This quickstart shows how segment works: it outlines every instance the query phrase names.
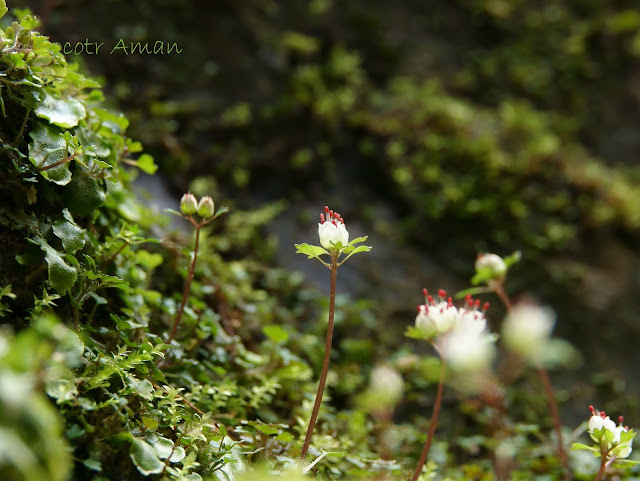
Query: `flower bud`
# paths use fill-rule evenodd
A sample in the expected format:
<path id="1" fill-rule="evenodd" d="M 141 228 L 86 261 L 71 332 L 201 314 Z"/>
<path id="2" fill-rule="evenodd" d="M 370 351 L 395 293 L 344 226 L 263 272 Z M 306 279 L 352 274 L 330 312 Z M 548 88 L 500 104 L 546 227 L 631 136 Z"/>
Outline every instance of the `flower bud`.
<path id="1" fill-rule="evenodd" d="M 504 260 L 498 255 L 490 253 L 486 253 L 484 254 L 479 254 L 476 261 L 475 266 L 476 271 L 484 270 L 488 270 L 492 279 L 503 279 L 507 271 L 507 266 Z"/>
<path id="2" fill-rule="evenodd" d="M 180 209 L 182 214 L 187 215 L 192 215 L 196 213 L 198 208 L 196 199 L 194 195 L 190 193 L 187 193 L 182 196 L 180 203 Z"/>
<path id="3" fill-rule="evenodd" d="M 210 196 L 206 196 L 201 198 L 200 202 L 198 203 L 197 210 L 198 215 L 203 218 L 208 218 L 213 216 L 214 210 L 214 202 Z"/>

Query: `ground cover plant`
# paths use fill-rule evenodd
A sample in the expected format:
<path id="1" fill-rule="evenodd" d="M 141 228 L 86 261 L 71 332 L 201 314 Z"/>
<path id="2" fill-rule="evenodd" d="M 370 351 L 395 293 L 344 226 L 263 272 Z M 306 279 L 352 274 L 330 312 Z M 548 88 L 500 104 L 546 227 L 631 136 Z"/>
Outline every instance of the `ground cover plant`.
<path id="1" fill-rule="evenodd" d="M 301 276 L 271 265 L 273 249 L 263 227 L 278 222 L 283 207 L 276 202 L 251 211 L 222 207 L 233 202 L 213 194 L 206 179 L 194 179 L 169 212 L 155 212 L 136 194 L 133 182 L 139 172 L 155 174 L 156 163 L 137 141 L 128 137 L 129 119 L 108 106 L 99 82 L 68 62 L 58 45 L 38 32 L 38 21 L 27 10 L 9 12 L 1 0 L 0 87 L 0 313 L 0 480 L 217 480 L 276 479 L 467 480 L 634 479 L 638 472 L 633 445 L 635 419 L 627 415 L 631 428 L 586 404 L 582 419 L 564 419 L 558 406 L 563 401 L 549 374 L 569 369 L 580 358 L 576 347 L 551 335 L 557 318 L 553 310 L 527 298 L 511 299 L 509 281 L 528 252 L 537 248 L 534 258 L 565 238 L 529 238 L 522 215 L 523 252 L 504 257 L 489 252 L 456 260 L 475 273 L 466 289 L 452 295 L 434 285 L 415 298 L 419 313 L 406 316 L 406 337 L 390 339 L 379 334 L 389 328 L 379 302 L 342 295 L 338 267 L 354 254 L 365 253 L 346 264 L 371 262 L 377 245 L 357 233 L 359 219 L 350 219 L 350 233 L 342 216 L 326 207 L 319 221 L 308 220 L 308 237 L 286 239 L 292 256 L 300 253 L 330 269 L 329 297 L 305 285 Z M 376 96 L 365 111 L 354 110 L 353 124 L 373 130 L 384 126 L 396 182 L 407 186 L 406 196 L 432 195 L 406 183 L 406 174 L 425 160 L 393 154 L 400 149 L 418 149 L 422 132 L 410 137 L 407 126 L 380 121 L 411 102 L 416 89 L 427 89 L 431 141 L 446 142 L 446 131 L 471 128 L 469 115 L 453 126 L 444 121 L 466 106 L 438 101 L 439 86 L 407 84 L 387 98 Z M 346 52 L 332 52 L 337 76 L 358 70 Z M 461 208 L 465 192 L 453 194 L 442 214 Z M 532 113 L 505 105 L 505 116 L 517 126 L 519 116 Z M 624 402 L 614 399 L 604 409 L 625 415 Z M 185 221 L 182 231 L 168 227 L 173 217 Z M 477 211 L 491 220 L 493 211 L 481 202 Z M 308 100 L 321 118 L 332 112 Z M 301 86 L 317 71 L 301 69 Z M 625 222 L 634 224 L 633 212 L 623 209 Z M 468 147 L 456 141 L 447 147 L 456 150 Z M 289 40 L 299 49 L 303 37 Z"/>

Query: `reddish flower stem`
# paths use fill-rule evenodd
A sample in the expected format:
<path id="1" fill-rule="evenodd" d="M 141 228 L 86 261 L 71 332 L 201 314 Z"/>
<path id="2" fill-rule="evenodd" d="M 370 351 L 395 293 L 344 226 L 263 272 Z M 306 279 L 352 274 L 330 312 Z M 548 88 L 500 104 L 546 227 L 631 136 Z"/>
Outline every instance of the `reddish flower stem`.
<path id="1" fill-rule="evenodd" d="M 547 372 L 542 366 L 538 366 L 537 370 L 543 384 L 548 404 L 552 417 L 557 440 L 557 446 L 558 452 L 563 468 L 565 481 L 571 481 L 572 478 L 569 466 L 569 461 L 564 447 L 561 429 L 562 425 L 557 404 L 554 397 L 552 384 L 549 376 Z M 497 282 L 491 286 L 495 292 L 503 303 L 508 312 L 512 309 L 512 304 L 501 283 Z"/>
<path id="2" fill-rule="evenodd" d="M 422 471 L 422 469 L 427 459 L 435 432 L 438 417 L 441 405 L 444 384 L 445 372 L 445 363 L 442 359 L 441 366 L 440 377 L 434 406 L 427 438 L 420 457 L 412 478 L 411 481 L 417 481 Z"/>
<path id="3" fill-rule="evenodd" d="M 325 349 L 320 379 L 311 417 L 307 430 L 301 453 L 300 460 L 306 457 L 311 440 L 312 435 L 317 419 L 324 391 L 330 360 L 334 323 L 335 300 L 336 284 L 338 261 L 338 252 L 333 248 L 331 256 L 331 276 L 330 293 L 329 316 L 326 339 Z"/>
<path id="4" fill-rule="evenodd" d="M 194 275 L 195 268 L 199 245 L 199 238 L 200 230 L 203 224 L 201 223 L 196 223 L 190 217 L 190 220 L 196 229 L 196 235 L 193 258 L 188 274 L 180 306 L 176 316 L 172 330 L 166 343 L 170 345 L 175 336 L 183 314 L 189 294 L 191 285 Z"/>

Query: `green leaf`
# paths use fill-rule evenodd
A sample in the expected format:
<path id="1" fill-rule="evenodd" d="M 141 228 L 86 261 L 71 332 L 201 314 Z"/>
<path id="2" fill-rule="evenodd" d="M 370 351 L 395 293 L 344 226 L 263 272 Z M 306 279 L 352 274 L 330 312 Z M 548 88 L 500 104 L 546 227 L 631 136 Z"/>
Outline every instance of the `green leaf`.
<path id="1" fill-rule="evenodd" d="M 311 245 L 304 243 L 302 244 L 295 244 L 296 249 L 296 253 L 307 255 L 309 259 L 314 258 L 319 258 L 319 256 L 324 254 L 329 255 L 329 252 L 323 248 L 319 246 Z"/>
<path id="2" fill-rule="evenodd" d="M 86 118 L 86 110 L 83 104 L 74 98 L 62 99 L 57 98 L 48 94 L 35 110 L 36 116 L 47 119 L 51 123 L 67 129 L 77 126 L 80 120 Z"/>
<path id="3" fill-rule="evenodd" d="M 150 444 L 143 440 L 135 437 L 132 440 L 132 444 L 130 450 L 130 457 L 140 473 L 146 476 L 160 473 L 164 468 L 164 464 L 160 459 L 155 449 Z"/>
<path id="4" fill-rule="evenodd" d="M 7 13 L 8 9 L 6 6 L 5 0 L 0 0 L 0 18 L 1 18 Z"/>
<path id="5" fill-rule="evenodd" d="M 521 260 L 522 256 L 522 255 L 521 251 L 515 251 L 514 253 L 504 259 L 504 261 L 507 267 L 508 268 Z"/>
<path id="6" fill-rule="evenodd" d="M 143 154 L 136 160 L 137 167 L 144 172 L 148 174 L 153 175 L 156 171 L 158 167 L 154 162 L 154 160 L 152 156 L 148 154 Z"/>
<path id="7" fill-rule="evenodd" d="M 595 447 L 586 445 L 581 443 L 573 443 L 571 449 L 572 450 L 588 450 L 596 453 L 600 453 L 599 452 Z"/>
<path id="8" fill-rule="evenodd" d="M 348 249 L 350 250 L 350 251 L 346 257 L 341 261 L 338 264 L 339 266 L 343 264 L 345 261 L 353 255 L 359 253 L 364 252 L 368 252 L 373 248 L 370 246 L 359 246 L 357 247 Z"/>
<path id="9" fill-rule="evenodd" d="M 39 124 L 29 135 L 33 140 L 29 145 L 29 161 L 40 170 L 40 174 L 46 179 L 59 185 L 67 185 L 71 180 L 71 173 L 69 169 L 69 162 L 65 162 L 55 167 L 44 170 L 42 169 L 63 161 L 68 155 L 67 145 L 63 134 L 52 127 L 43 124 Z"/>
<path id="10" fill-rule="evenodd" d="M 279 429 L 275 428 L 275 427 L 264 424 L 260 424 L 256 423 L 252 425 L 255 427 L 256 431 L 257 430 L 264 434 L 269 435 L 273 435 L 278 433 Z"/>
<path id="11" fill-rule="evenodd" d="M 269 325 L 263 327 L 262 331 L 268 339 L 277 344 L 279 343 L 283 343 L 287 341 L 289 337 L 289 333 L 285 329 L 278 325 Z"/>
<path id="12" fill-rule="evenodd" d="M 62 242 L 65 252 L 73 254 L 73 253 L 85 246 L 85 230 L 79 227 L 75 222 L 68 209 L 64 209 L 63 212 L 64 220 L 57 220 L 53 225 L 53 232 Z"/>
<path id="13" fill-rule="evenodd" d="M 63 259 L 62 255 L 48 244 L 44 239 L 38 237 L 29 240 L 40 247 L 45 253 L 45 260 L 48 265 L 48 279 L 51 285 L 59 294 L 63 294 L 73 287 L 77 279 L 77 273 L 76 269 L 68 265 Z"/>
<path id="14" fill-rule="evenodd" d="M 485 286 L 479 286 L 481 287 L 476 287 L 465 289 L 456 293 L 454 297 L 455 299 L 459 299 L 464 298 L 467 294 L 472 295 L 474 295 L 484 293 L 492 292 L 493 291 L 489 288 Z"/>

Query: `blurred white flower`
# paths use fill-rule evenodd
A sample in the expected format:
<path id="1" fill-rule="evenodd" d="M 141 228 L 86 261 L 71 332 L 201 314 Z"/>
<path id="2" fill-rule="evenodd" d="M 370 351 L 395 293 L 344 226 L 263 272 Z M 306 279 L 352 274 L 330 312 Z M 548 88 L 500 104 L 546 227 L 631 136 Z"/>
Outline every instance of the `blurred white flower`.
<path id="1" fill-rule="evenodd" d="M 512 308 L 505 318 L 502 327 L 502 339 L 506 347 L 532 363 L 537 363 L 542 361 L 542 356 L 545 349 L 545 345 L 549 339 L 555 322 L 555 313 L 550 308 L 537 306 L 530 304 L 518 304 Z"/>
<path id="2" fill-rule="evenodd" d="M 328 250 L 336 249 L 331 243 L 337 244 L 339 241 L 344 249 L 349 243 L 349 234 L 344 223 L 344 219 L 338 213 L 331 210 L 326 205 L 324 214 L 320 214 L 321 221 L 318 225 L 318 230 L 321 246 Z"/>
<path id="3" fill-rule="evenodd" d="M 453 371 L 462 372 L 477 372 L 486 370 L 491 363 L 495 355 L 495 349 L 492 335 L 486 331 L 476 332 L 472 330 L 462 329 L 455 328 L 437 340 L 437 347 L 442 357 Z"/>
<path id="4" fill-rule="evenodd" d="M 379 365 L 372 371 L 370 380 L 369 393 L 375 398 L 377 403 L 385 407 L 393 408 L 400 400 L 404 392 L 404 381 L 402 377 L 396 370 L 389 366 L 385 365 Z"/>

